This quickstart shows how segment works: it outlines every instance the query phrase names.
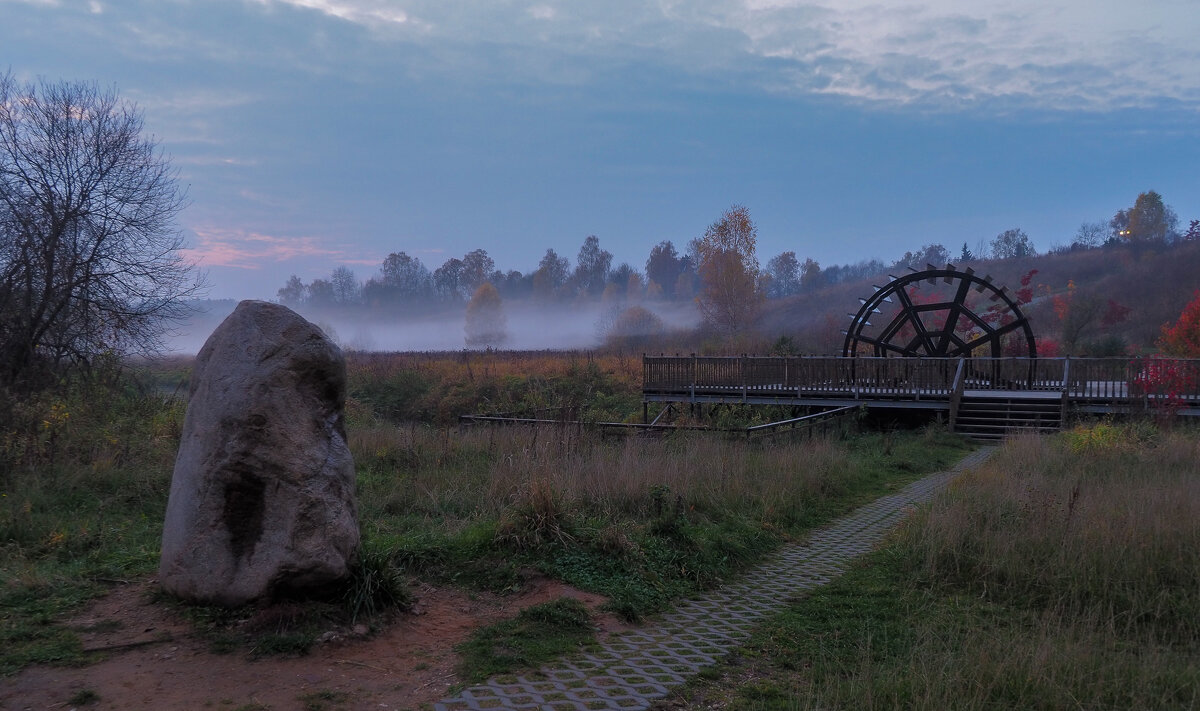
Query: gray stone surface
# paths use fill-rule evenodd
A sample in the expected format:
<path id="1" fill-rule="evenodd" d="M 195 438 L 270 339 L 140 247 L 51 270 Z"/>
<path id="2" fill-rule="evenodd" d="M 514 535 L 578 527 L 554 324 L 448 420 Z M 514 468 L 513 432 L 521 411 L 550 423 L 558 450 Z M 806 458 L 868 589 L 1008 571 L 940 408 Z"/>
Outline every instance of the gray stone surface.
<path id="1" fill-rule="evenodd" d="M 646 709 L 705 667 L 713 665 L 748 638 L 753 628 L 768 616 L 781 610 L 798 594 L 824 584 L 841 574 L 852 559 L 872 549 L 915 506 L 929 501 L 937 491 L 966 468 L 979 465 L 994 449 L 985 447 L 970 454 L 949 471 L 936 473 L 854 511 L 815 533 L 806 543 L 786 546 L 766 562 L 734 582 L 698 598 L 683 601 L 654 624 L 611 638 L 597 651 L 525 675 L 497 677 L 434 705 L 436 711 L 476 711 L 485 709 L 608 710 Z"/>
<path id="2" fill-rule="evenodd" d="M 169 592 L 188 600 L 236 605 L 284 592 L 316 590 L 344 577 L 359 541 L 354 488 L 354 468 L 344 432 L 345 363 L 340 349 L 315 326 L 284 306 L 260 301 L 243 301 L 210 337 L 196 358 L 184 428 L 171 486 L 163 533 L 159 583 Z"/>

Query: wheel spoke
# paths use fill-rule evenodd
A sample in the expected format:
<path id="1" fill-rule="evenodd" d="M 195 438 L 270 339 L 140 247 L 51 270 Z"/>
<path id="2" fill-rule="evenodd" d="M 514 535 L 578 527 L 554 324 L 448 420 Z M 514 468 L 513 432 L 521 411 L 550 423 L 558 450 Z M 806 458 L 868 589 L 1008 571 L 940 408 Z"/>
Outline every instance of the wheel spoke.
<path id="1" fill-rule="evenodd" d="M 875 355 L 930 356 L 960 357 L 990 346 L 991 355 L 1000 355 L 1003 336 L 1023 328 L 1029 357 L 1036 357 L 1036 346 L 1028 320 L 1004 290 L 993 285 L 989 278 L 981 279 L 972 272 L 960 272 L 948 266 L 945 270 L 933 268 L 893 279 L 889 284 L 877 290 L 855 317 L 846 336 L 843 355 L 857 355 L 859 344 L 870 347 Z M 1012 320 L 1007 324 L 995 325 L 976 312 L 966 301 L 972 287 L 981 293 L 988 290 L 991 301 L 1002 301 L 1006 313 L 1012 313 Z M 924 281 L 935 283 L 939 277 L 947 284 L 955 284 L 953 299 L 919 304 L 914 302 L 906 287 Z M 875 336 L 865 335 L 867 317 L 885 302 L 891 303 L 890 295 L 897 296 L 897 310 Z M 964 331 L 977 329 L 980 334 L 968 340 L 958 332 L 961 322 Z M 941 326 L 932 326 L 924 320 L 926 316 Z M 906 326 L 911 326 L 913 336 L 906 335 Z"/>

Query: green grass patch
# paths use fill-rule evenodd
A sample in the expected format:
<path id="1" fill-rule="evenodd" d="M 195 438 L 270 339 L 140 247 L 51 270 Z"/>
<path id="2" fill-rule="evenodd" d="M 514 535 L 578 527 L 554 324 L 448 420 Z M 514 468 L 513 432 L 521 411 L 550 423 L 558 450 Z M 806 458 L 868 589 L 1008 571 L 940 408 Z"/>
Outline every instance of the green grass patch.
<path id="1" fill-rule="evenodd" d="M 496 675 L 523 669 L 535 668 L 553 659 L 588 648 L 595 643 L 595 634 L 588 611 L 582 603 L 572 598 L 561 598 L 554 601 L 526 608 L 515 617 L 478 630 L 466 641 L 455 647 L 461 656 L 458 668 L 459 679 L 468 684 L 476 683 Z"/>
<path id="2" fill-rule="evenodd" d="M 347 693 L 327 690 L 320 690 L 302 695 L 299 699 L 302 711 L 330 711 L 341 708 L 350 701 L 350 697 Z"/>
<path id="3" fill-rule="evenodd" d="M 85 585 L 26 586 L 8 585 L 0 594 L 0 674 L 10 674 L 29 664 L 77 665 L 86 662 L 89 657 L 83 650 L 79 635 L 65 625 L 64 618 L 97 593 L 95 586 Z"/>
<path id="4" fill-rule="evenodd" d="M 80 690 L 74 694 L 68 699 L 67 704 L 71 706 L 82 706 L 91 704 L 99 701 L 100 697 L 98 693 L 91 689 L 85 689 Z"/>
<path id="5" fill-rule="evenodd" d="M 148 574 L 157 568 L 162 519 L 176 445 L 183 419 L 183 407 L 145 390 L 134 381 L 114 375 L 108 383 L 91 380 L 70 381 L 58 390 L 32 394 L 12 401 L 7 393 L 0 393 L 0 674 L 8 674 L 30 663 L 77 664 L 86 660 L 75 632 L 63 622 L 89 600 L 105 592 L 106 584 Z"/>
<path id="6" fill-rule="evenodd" d="M 210 651 L 217 654 L 245 653 L 252 658 L 274 656 L 302 656 L 308 653 L 322 633 L 338 627 L 345 621 L 344 610 L 336 603 L 313 601 L 282 602 L 266 606 L 249 605 L 233 608 L 227 608 L 213 605 L 194 605 L 166 600 L 190 620 L 196 633 L 208 643 Z"/>

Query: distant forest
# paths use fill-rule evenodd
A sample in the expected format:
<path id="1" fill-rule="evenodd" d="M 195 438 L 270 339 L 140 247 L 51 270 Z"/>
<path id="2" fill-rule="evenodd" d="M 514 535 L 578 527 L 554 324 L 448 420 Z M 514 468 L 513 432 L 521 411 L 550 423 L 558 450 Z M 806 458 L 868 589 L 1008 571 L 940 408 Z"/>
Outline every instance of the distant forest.
<path id="1" fill-rule="evenodd" d="M 735 205 L 682 250 L 669 240 L 653 245 L 643 265 L 616 264 L 597 236 L 586 236 L 573 261 L 550 248 L 531 272 L 498 270 L 489 252 L 480 248 L 450 259 L 433 269 L 401 250 L 385 257 L 376 273 L 362 281 L 349 267 L 339 266 L 328 276 L 307 283 L 294 275 L 278 291 L 279 302 L 312 313 L 419 315 L 433 312 L 465 314 L 465 342 L 468 347 L 505 347 L 504 313 L 515 306 L 599 309 L 598 338 L 603 342 L 650 346 L 670 333 L 675 344 L 680 343 L 680 330 L 668 328 L 658 314 L 694 308 L 700 317 L 695 337 L 708 344 L 779 337 L 787 348 L 804 352 L 831 352 L 846 309 L 852 310 L 857 300 L 837 293 L 928 266 L 985 264 L 1002 275 L 1023 264 L 1026 271 L 1009 275 L 1011 283 L 1023 278 L 1031 291 L 1036 287 L 1041 305 L 1057 297 L 1057 313 L 1041 315 L 1043 332 L 1051 326 L 1056 333 L 1048 352 L 1078 353 L 1085 347 L 1104 353 L 1151 346 L 1161 321 L 1141 330 L 1112 328 L 1105 345 L 1088 339 L 1099 324 L 1114 326 L 1139 316 L 1117 298 L 1150 303 L 1129 286 L 1087 307 L 1091 315 L 1069 314 L 1069 300 L 1079 309 L 1092 300 L 1091 289 L 1102 278 L 1081 255 L 1108 251 L 1151 255 L 1200 242 L 1200 220 L 1181 230 L 1178 217 L 1157 192 L 1147 191 L 1107 221 L 1084 222 L 1067 244 L 1054 246 L 1041 255 L 1028 235 L 1020 228 L 1007 229 L 988 241 L 953 248 L 929 243 L 888 262 L 877 259 L 822 267 L 816 260 L 785 251 L 760 264 L 756 251 L 757 231 L 746 208 Z M 1030 285 L 1039 267 L 1074 256 L 1080 273 L 1060 276 L 1055 268 Z M 1156 318 L 1183 297 L 1159 298 L 1160 307 L 1141 315 Z M 1170 289 L 1170 284 L 1150 283 L 1145 288 Z M 800 303 L 807 305 L 804 314 L 792 314 Z M 1114 264 L 1101 258 L 1097 266 Z"/>
<path id="2" fill-rule="evenodd" d="M 294 274 L 278 292 L 279 301 L 290 306 L 383 305 L 417 309 L 433 302 L 464 304 L 484 282 L 492 284 L 503 300 L 535 298 L 551 301 L 571 301 L 579 299 L 691 301 L 700 288 L 698 249 L 703 239 L 692 240 L 682 253 L 669 239 L 652 247 L 643 266 L 624 262 L 613 266 L 613 255 L 601 247 L 598 236 L 586 236 L 573 263 L 550 247 L 535 268 L 528 272 L 498 270 L 487 250 L 477 248 L 460 258 L 452 257 L 432 271 L 421 260 L 402 251 L 391 253 L 382 262 L 378 273 L 362 281 L 349 267 L 339 266 L 329 276 L 306 283 Z M 785 251 L 767 260 L 762 273 L 766 298 L 783 298 L 827 286 L 955 261 L 1020 258 L 1039 254 L 1026 232 L 1014 227 L 973 248 L 965 242 L 955 250 L 941 244 L 927 244 L 888 263 L 874 258 L 850 264 L 823 267 L 813 258 L 800 259 L 794 251 Z M 1110 220 L 1082 224 L 1068 245 L 1051 248 L 1050 253 L 1070 252 L 1129 243 L 1168 244 L 1197 238 L 1200 233 L 1200 220 L 1192 220 L 1186 232 L 1180 232 L 1178 216 L 1155 191 L 1140 194 L 1132 208 L 1119 210 Z"/>

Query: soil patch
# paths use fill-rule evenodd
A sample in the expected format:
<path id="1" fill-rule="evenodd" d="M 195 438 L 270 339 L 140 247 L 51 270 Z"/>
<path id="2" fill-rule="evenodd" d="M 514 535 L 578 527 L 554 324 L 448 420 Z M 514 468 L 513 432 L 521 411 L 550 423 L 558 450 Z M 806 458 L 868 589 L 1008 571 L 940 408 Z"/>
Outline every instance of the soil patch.
<path id="1" fill-rule="evenodd" d="M 297 709 L 414 709 L 446 697 L 449 688 L 458 681 L 453 670 L 459 659 L 452 649 L 476 628 L 513 616 L 521 609 L 566 596 L 581 600 L 593 613 L 601 640 L 626 626 L 610 614 L 595 611 L 606 599 L 546 578 L 534 578 L 517 594 L 503 596 L 421 584 L 415 590 L 416 606 L 372 635 L 332 629 L 306 656 L 250 659 L 243 650 L 224 655 L 212 652 L 210 643 L 196 635 L 190 622 L 169 605 L 152 601 L 157 581 L 147 580 L 117 586 L 69 624 L 79 630 L 85 649 L 94 650 L 99 661 L 77 668 L 35 666 L 0 681 L 0 710 L 70 709 L 72 698 L 93 697 L 86 709 L 213 709 L 217 711 L 283 711 Z"/>

